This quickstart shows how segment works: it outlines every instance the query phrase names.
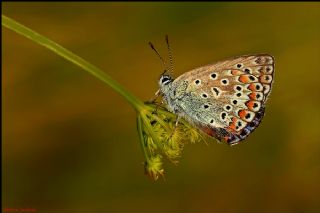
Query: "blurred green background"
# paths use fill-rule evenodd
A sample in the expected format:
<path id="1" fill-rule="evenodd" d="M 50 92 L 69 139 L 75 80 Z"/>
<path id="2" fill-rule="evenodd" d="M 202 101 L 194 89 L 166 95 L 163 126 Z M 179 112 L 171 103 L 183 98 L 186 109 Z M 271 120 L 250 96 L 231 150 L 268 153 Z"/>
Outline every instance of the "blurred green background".
<path id="1" fill-rule="evenodd" d="M 162 69 L 160 61 L 146 43 L 151 40 L 165 58 L 167 53 L 163 35 L 168 34 L 173 48 L 176 76 L 196 67 L 234 56 L 257 53 L 268 53 L 274 55 L 276 62 L 275 82 L 266 110 L 266 115 L 260 127 L 242 144 L 234 147 L 216 143 L 187 145 L 179 165 L 165 164 L 166 180 L 152 181 L 143 175 L 143 155 L 140 149 L 136 127 L 134 110 L 116 93 L 104 84 L 76 66 L 35 43 L 7 29 L 2 27 L 2 133 L 2 195 L 3 208 L 34 208 L 38 212 L 140 212 L 197 212 L 201 213 L 212 212 L 320 212 L 320 117 L 319 113 L 320 95 L 320 3 L 141 3 L 8 3 L 3 3 L 3 13 L 55 41 L 101 68 L 142 100 L 151 99 L 158 87 L 157 81 Z"/>

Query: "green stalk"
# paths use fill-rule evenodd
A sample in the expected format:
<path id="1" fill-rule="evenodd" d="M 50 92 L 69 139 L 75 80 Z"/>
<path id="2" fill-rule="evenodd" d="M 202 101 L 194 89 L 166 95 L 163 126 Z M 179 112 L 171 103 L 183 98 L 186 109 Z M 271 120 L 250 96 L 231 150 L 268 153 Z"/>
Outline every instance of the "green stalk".
<path id="1" fill-rule="evenodd" d="M 125 98 L 136 111 L 140 111 L 144 108 L 144 104 L 137 98 L 129 92 L 121 85 L 100 69 L 75 54 L 49 39 L 41 35 L 27 27 L 4 15 L 2 15 L 2 25 L 7 28 L 12 30 L 21 35 L 43 46 L 61 56 L 67 60 L 79 66 L 88 72 L 108 85 L 117 92 Z"/>
<path id="2" fill-rule="evenodd" d="M 144 142 L 145 144 L 145 139 L 143 133 L 142 120 L 140 115 L 138 115 L 137 120 L 138 133 L 139 135 L 141 148 L 143 152 L 144 156 L 147 162 L 148 160 L 149 162 L 149 155 L 148 155 Z"/>

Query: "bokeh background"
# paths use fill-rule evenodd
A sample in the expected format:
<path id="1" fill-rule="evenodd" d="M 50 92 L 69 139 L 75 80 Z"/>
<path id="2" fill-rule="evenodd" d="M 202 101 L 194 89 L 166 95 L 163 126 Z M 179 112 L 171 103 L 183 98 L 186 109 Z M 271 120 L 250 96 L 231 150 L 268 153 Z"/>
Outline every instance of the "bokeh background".
<path id="1" fill-rule="evenodd" d="M 160 61 L 146 43 L 151 40 L 165 58 L 167 54 L 164 38 L 165 33 L 169 35 L 174 53 L 175 77 L 193 68 L 230 57 L 244 54 L 267 53 L 274 55 L 276 62 L 275 82 L 266 110 L 266 115 L 260 127 L 241 145 L 230 147 L 224 144 L 211 143 L 207 146 L 201 143 L 187 145 L 178 166 L 166 163 L 166 180 L 150 181 L 143 173 L 143 155 L 140 149 L 136 127 L 134 110 L 116 93 L 107 86 L 83 70 L 35 43 L 3 27 L 2 34 L 2 196 L 3 208 L 33 208 L 37 212 L 114 212 L 191 212 L 207 213 L 212 212 L 232 213 L 239 212 L 320 212 L 320 117 L 319 113 L 320 99 L 319 63 L 320 59 L 320 3 L 234 3 L 76 3 L 7 3 L 2 3 L 2 13 L 18 21 L 64 46 L 102 69 L 143 101 L 150 99 L 158 87 L 157 81 L 162 69 Z"/>

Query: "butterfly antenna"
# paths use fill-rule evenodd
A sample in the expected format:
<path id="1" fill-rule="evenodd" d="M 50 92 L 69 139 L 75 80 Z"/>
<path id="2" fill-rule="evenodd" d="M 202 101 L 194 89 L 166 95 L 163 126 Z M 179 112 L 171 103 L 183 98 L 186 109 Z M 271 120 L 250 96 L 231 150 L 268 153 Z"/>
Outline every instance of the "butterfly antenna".
<path id="1" fill-rule="evenodd" d="M 150 42 L 148 43 L 151 48 L 152 49 L 153 49 L 160 59 L 163 65 L 164 69 L 163 75 L 166 71 L 167 73 L 167 67 L 165 62 L 159 53 L 155 48 L 153 44 Z"/>
<path id="2" fill-rule="evenodd" d="M 167 34 L 165 37 L 165 38 L 168 50 L 169 56 L 169 60 L 170 64 L 169 71 L 171 75 L 173 71 L 173 59 L 172 52 L 169 41 L 168 36 Z"/>

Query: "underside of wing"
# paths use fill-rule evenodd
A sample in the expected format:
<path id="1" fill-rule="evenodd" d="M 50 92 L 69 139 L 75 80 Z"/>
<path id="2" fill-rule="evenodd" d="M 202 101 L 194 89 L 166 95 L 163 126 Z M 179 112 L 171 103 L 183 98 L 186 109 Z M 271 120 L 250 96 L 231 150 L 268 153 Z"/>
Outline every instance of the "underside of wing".
<path id="1" fill-rule="evenodd" d="M 251 55 L 238 57 L 202 67 L 193 70 L 184 74 L 175 80 L 173 83 L 187 82 L 188 87 L 186 91 L 188 95 L 183 102 L 186 113 L 190 120 L 194 122 L 204 131 L 222 141 L 226 141 L 230 144 L 235 144 L 244 139 L 259 125 L 264 115 L 265 103 L 270 92 L 274 76 L 274 58 L 266 54 L 260 54 L 258 55 Z"/>

